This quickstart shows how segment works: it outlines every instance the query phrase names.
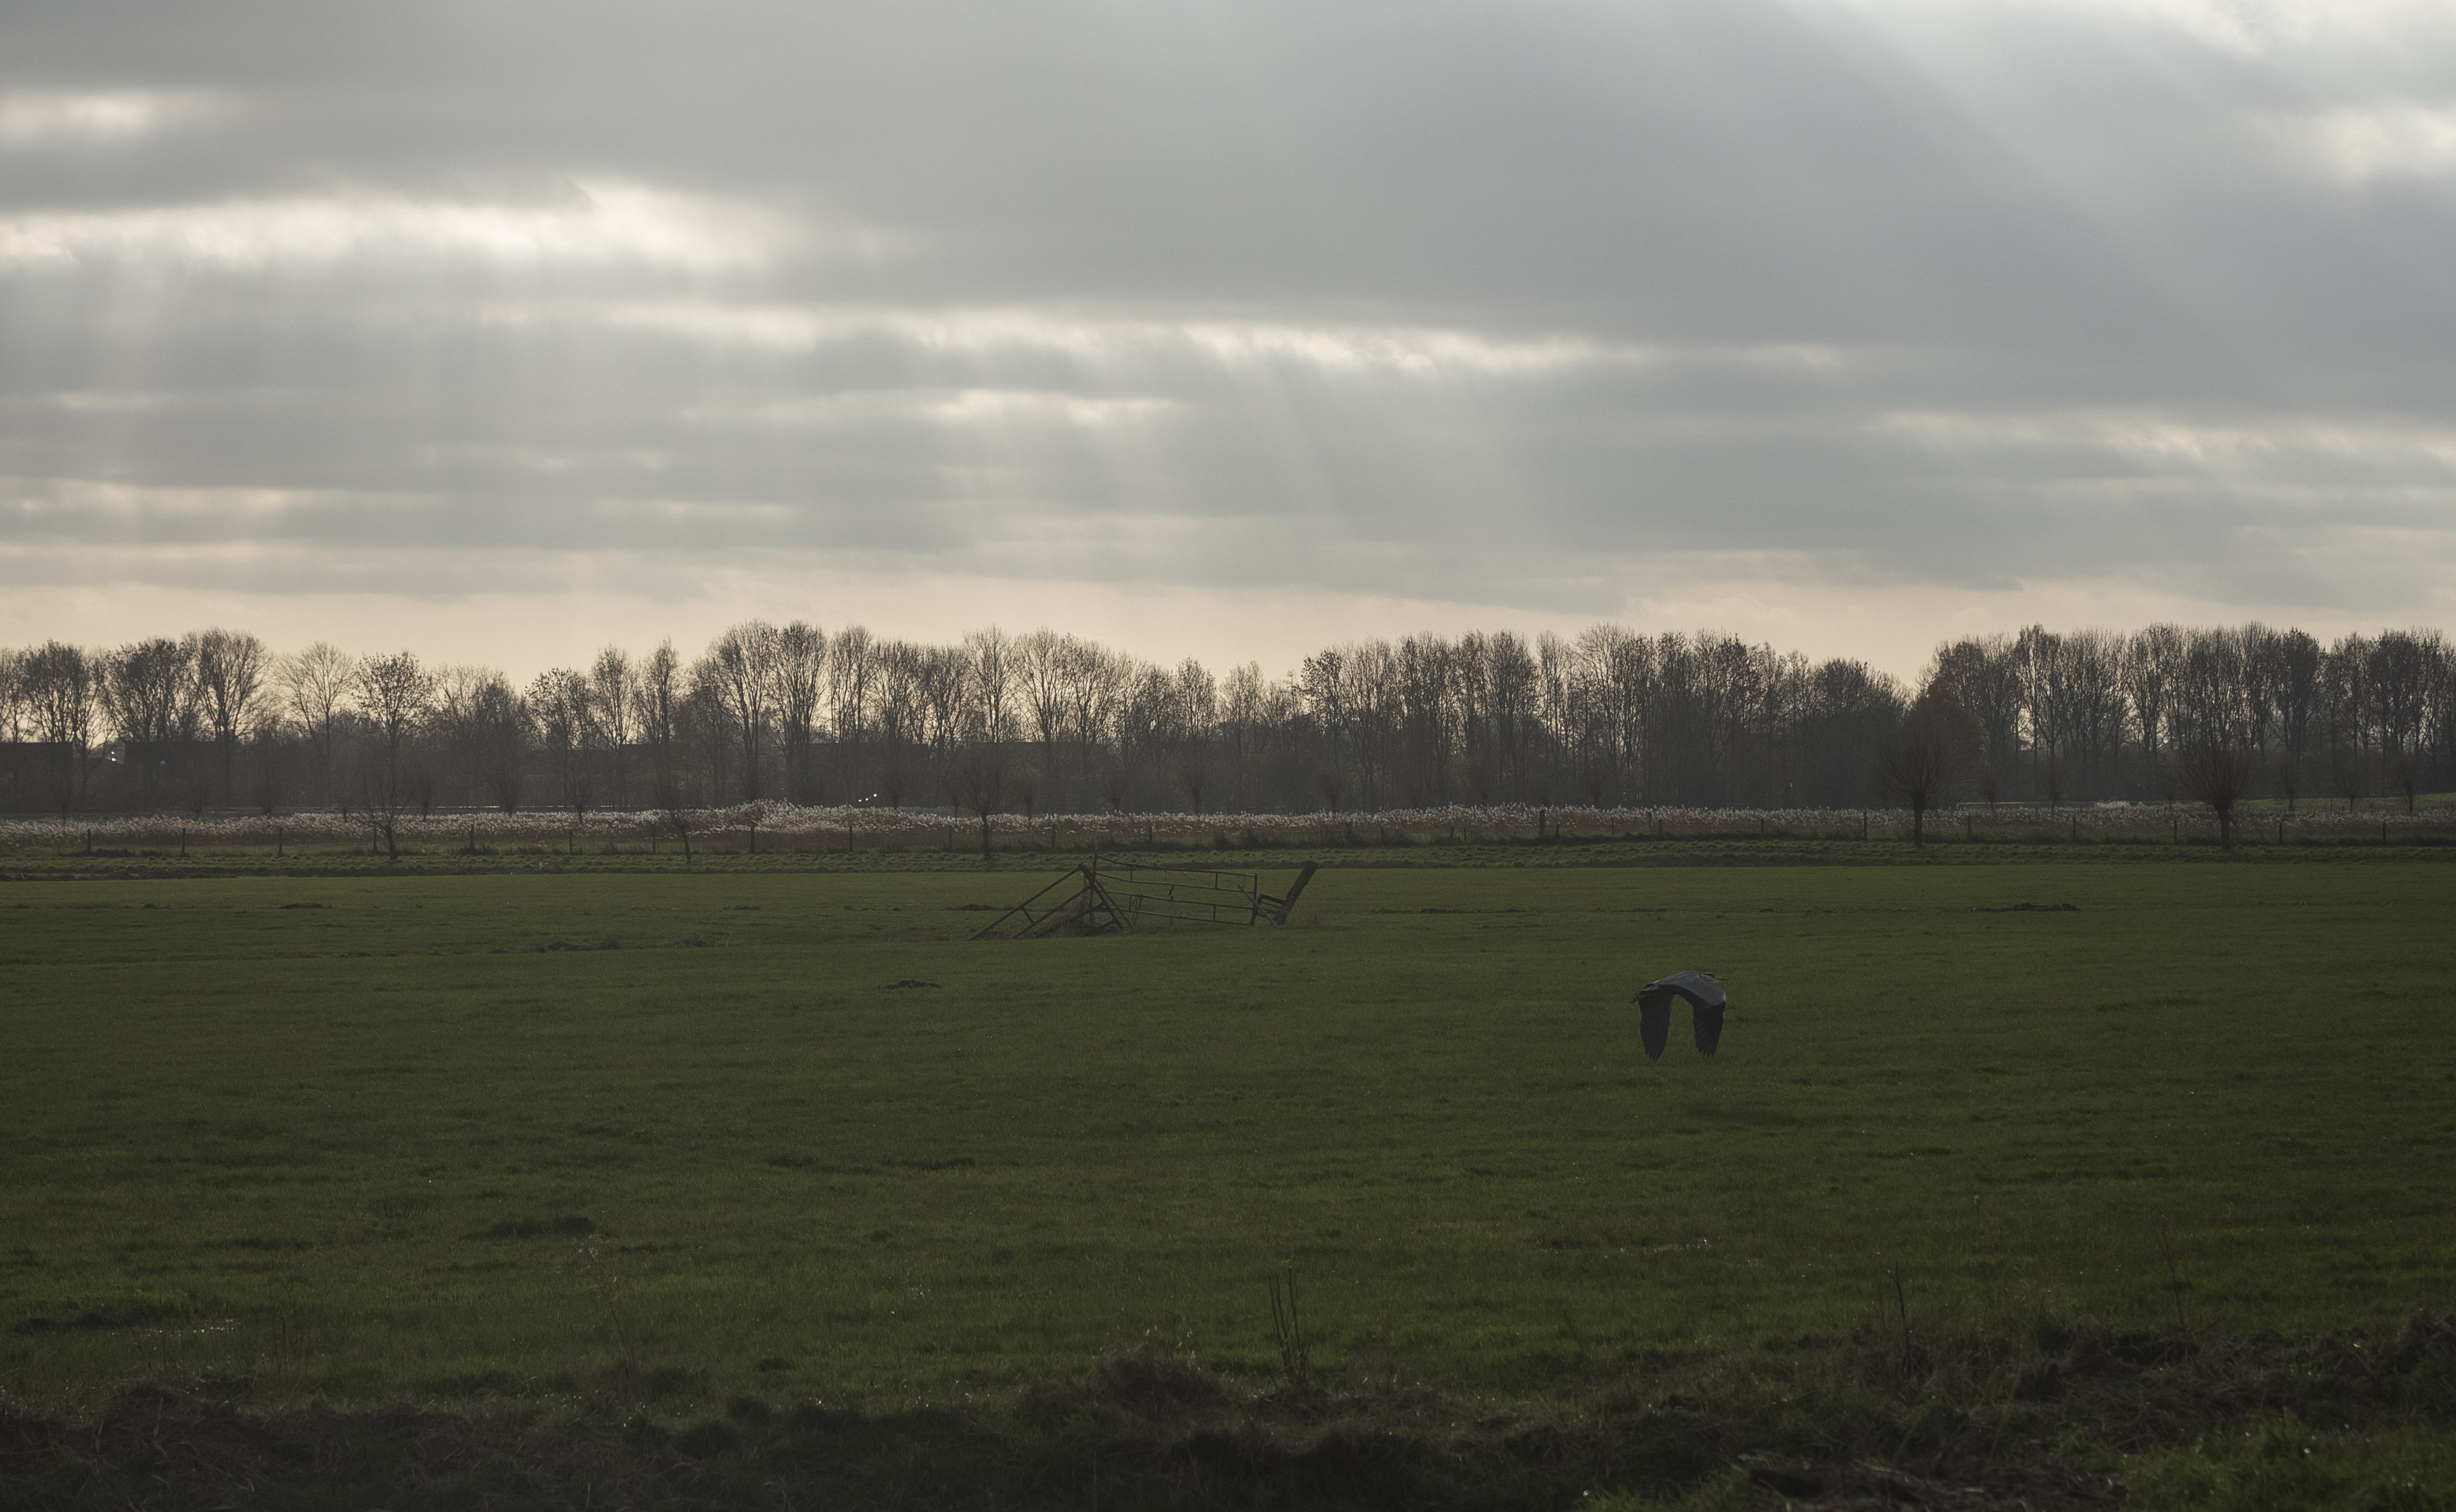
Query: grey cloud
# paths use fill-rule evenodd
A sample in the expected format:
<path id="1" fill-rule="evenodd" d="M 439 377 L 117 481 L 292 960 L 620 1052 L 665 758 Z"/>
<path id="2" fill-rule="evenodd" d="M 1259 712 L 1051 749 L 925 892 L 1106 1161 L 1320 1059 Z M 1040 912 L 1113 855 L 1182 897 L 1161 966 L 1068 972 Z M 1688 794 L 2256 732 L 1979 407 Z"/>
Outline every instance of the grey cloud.
<path id="1" fill-rule="evenodd" d="M 1987 587 L 2087 578 L 2188 582 L 2208 601 L 2425 603 L 2448 580 L 2456 317 L 2456 164 L 2400 159 L 2395 111 L 2456 111 L 2456 25 L 2386 9 L 2384 43 L 2341 26 L 2292 45 L 2193 34 L 2125 8 L 1719 3 L 1513 6 L 301 7 L 259 2 L 214 8 L 17 7 L 0 92 L 156 92 L 188 103 L 151 132 L 0 141 L 0 570 L 28 581 L 126 572 L 146 581 L 452 594 L 557 581 L 557 555 L 823 551 L 890 568 L 1391 594 L 1607 613 L 1636 578 L 1673 559 L 1753 560 L 1767 576 Z"/>

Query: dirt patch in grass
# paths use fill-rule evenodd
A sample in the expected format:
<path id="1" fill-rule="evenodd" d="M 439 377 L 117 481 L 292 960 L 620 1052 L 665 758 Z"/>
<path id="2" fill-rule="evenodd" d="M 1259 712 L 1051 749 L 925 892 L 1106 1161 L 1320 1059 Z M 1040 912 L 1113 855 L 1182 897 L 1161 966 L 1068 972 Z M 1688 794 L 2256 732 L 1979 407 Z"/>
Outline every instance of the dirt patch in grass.
<path id="1" fill-rule="evenodd" d="M 1386 1361 L 1351 1368 L 1335 1386 L 1280 1383 L 1259 1392 L 1152 1337 L 1106 1349 L 1080 1371 L 962 1403 L 864 1409 L 737 1394 L 718 1402 L 695 1372 L 672 1370 L 548 1401 L 522 1399 L 504 1376 L 484 1371 L 433 1383 L 469 1405 L 251 1409 L 247 1378 L 156 1379 L 125 1385 L 78 1417 L 39 1418 L 0 1400 L 0 1502 L 24 1509 L 113 1504 L 441 1507 L 496 1504 L 756 1508 L 836 1504 L 886 1507 L 1542 1507 L 1673 1504 L 1700 1507 L 2098 1508 L 2128 1501 L 2128 1474 L 2167 1475 L 2161 1456 L 2180 1446 L 2222 1478 L 2233 1442 L 2258 1476 L 2282 1441 L 2320 1504 L 2373 1504 L 2367 1475 L 2412 1476 L 2376 1460 L 2380 1444 L 2442 1440 L 2456 1424 L 2456 1319 L 2417 1314 L 2396 1338 L 2072 1334 L 2020 1341 L 1914 1343 L 1884 1331 L 1749 1353 L 1666 1360 L 1582 1379 L 1564 1397 L 1500 1402 L 1447 1394 Z"/>

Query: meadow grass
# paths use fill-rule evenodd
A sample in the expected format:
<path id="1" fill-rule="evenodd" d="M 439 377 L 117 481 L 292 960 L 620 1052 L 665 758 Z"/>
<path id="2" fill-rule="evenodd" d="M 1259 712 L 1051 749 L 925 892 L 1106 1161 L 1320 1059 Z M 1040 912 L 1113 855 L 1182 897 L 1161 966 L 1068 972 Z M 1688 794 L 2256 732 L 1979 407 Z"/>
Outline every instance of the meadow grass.
<path id="1" fill-rule="evenodd" d="M 1000 1399 L 1136 1339 L 1243 1390 L 1283 1381 L 1269 1285 L 1295 1277 L 1312 1361 L 1326 1379 L 1417 1382 L 1468 1398 L 1573 1397 L 1647 1367 L 1852 1339 L 2065 1337 L 2088 1329 L 2185 1335 L 2373 1330 L 2448 1304 L 2456 1245 L 2456 1035 L 2448 1031 L 2456 877 L 2439 855 L 2367 855 L 2365 865 L 2019 865 L 1329 869 L 1295 925 L 1026 943 L 968 939 L 1042 875 L 1022 857 L 965 871 L 581 872 L 0 883 L 0 1058 L 10 1091 L 0 1173 L 0 1394 L 58 1413 L 132 1376 L 245 1376 L 258 1403 L 623 1400 L 683 1415 L 745 1396 L 861 1409 Z M 1644 979 L 1691 966 L 1723 972 L 1734 1005 L 1720 1056 L 1643 1058 L 1627 996 Z"/>

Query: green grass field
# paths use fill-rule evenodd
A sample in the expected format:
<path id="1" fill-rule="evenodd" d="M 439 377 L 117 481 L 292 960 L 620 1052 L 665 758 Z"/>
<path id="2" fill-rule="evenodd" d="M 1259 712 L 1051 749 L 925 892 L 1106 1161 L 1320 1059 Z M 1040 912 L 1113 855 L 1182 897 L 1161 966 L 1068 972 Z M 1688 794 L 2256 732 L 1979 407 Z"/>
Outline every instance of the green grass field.
<path id="1" fill-rule="evenodd" d="M 677 1420 L 742 1396 L 865 1409 L 994 1399 L 1143 1338 L 1253 1392 L 1284 1376 L 1268 1285 L 1294 1275 L 1314 1365 L 1330 1380 L 1397 1378 L 1473 1400 L 1584 1399 L 1652 1364 L 1910 1329 L 1918 1338 L 2392 1330 L 2456 1293 L 2455 870 L 2436 856 L 2370 854 L 2361 864 L 1328 869 L 1289 929 L 1179 929 L 1121 938 L 975 943 L 966 937 L 1038 876 L 1017 857 L 985 871 L 327 876 L 0 883 L 0 1392 L 31 1411 L 65 1412 L 131 1376 L 244 1376 L 256 1404 L 649 1400 Z M 1733 999 L 1722 1054 L 1644 1059 L 1628 997 L 1637 982 L 1684 966 L 1722 971 Z"/>

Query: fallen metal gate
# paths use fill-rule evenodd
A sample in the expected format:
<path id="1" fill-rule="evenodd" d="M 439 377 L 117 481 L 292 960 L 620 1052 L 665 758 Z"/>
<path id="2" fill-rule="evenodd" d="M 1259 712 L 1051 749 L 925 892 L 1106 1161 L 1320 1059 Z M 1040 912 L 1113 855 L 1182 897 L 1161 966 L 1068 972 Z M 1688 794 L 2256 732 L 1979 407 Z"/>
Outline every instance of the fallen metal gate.
<path id="1" fill-rule="evenodd" d="M 1097 856 L 1063 874 L 972 936 L 976 938 L 1028 938 L 1133 930 L 1139 923 L 1164 920 L 1249 926 L 1261 922 L 1284 926 L 1319 866 L 1308 861 L 1283 898 L 1262 892 L 1259 874 L 1104 861 Z M 1001 933 L 1020 920 L 1011 934 Z"/>

